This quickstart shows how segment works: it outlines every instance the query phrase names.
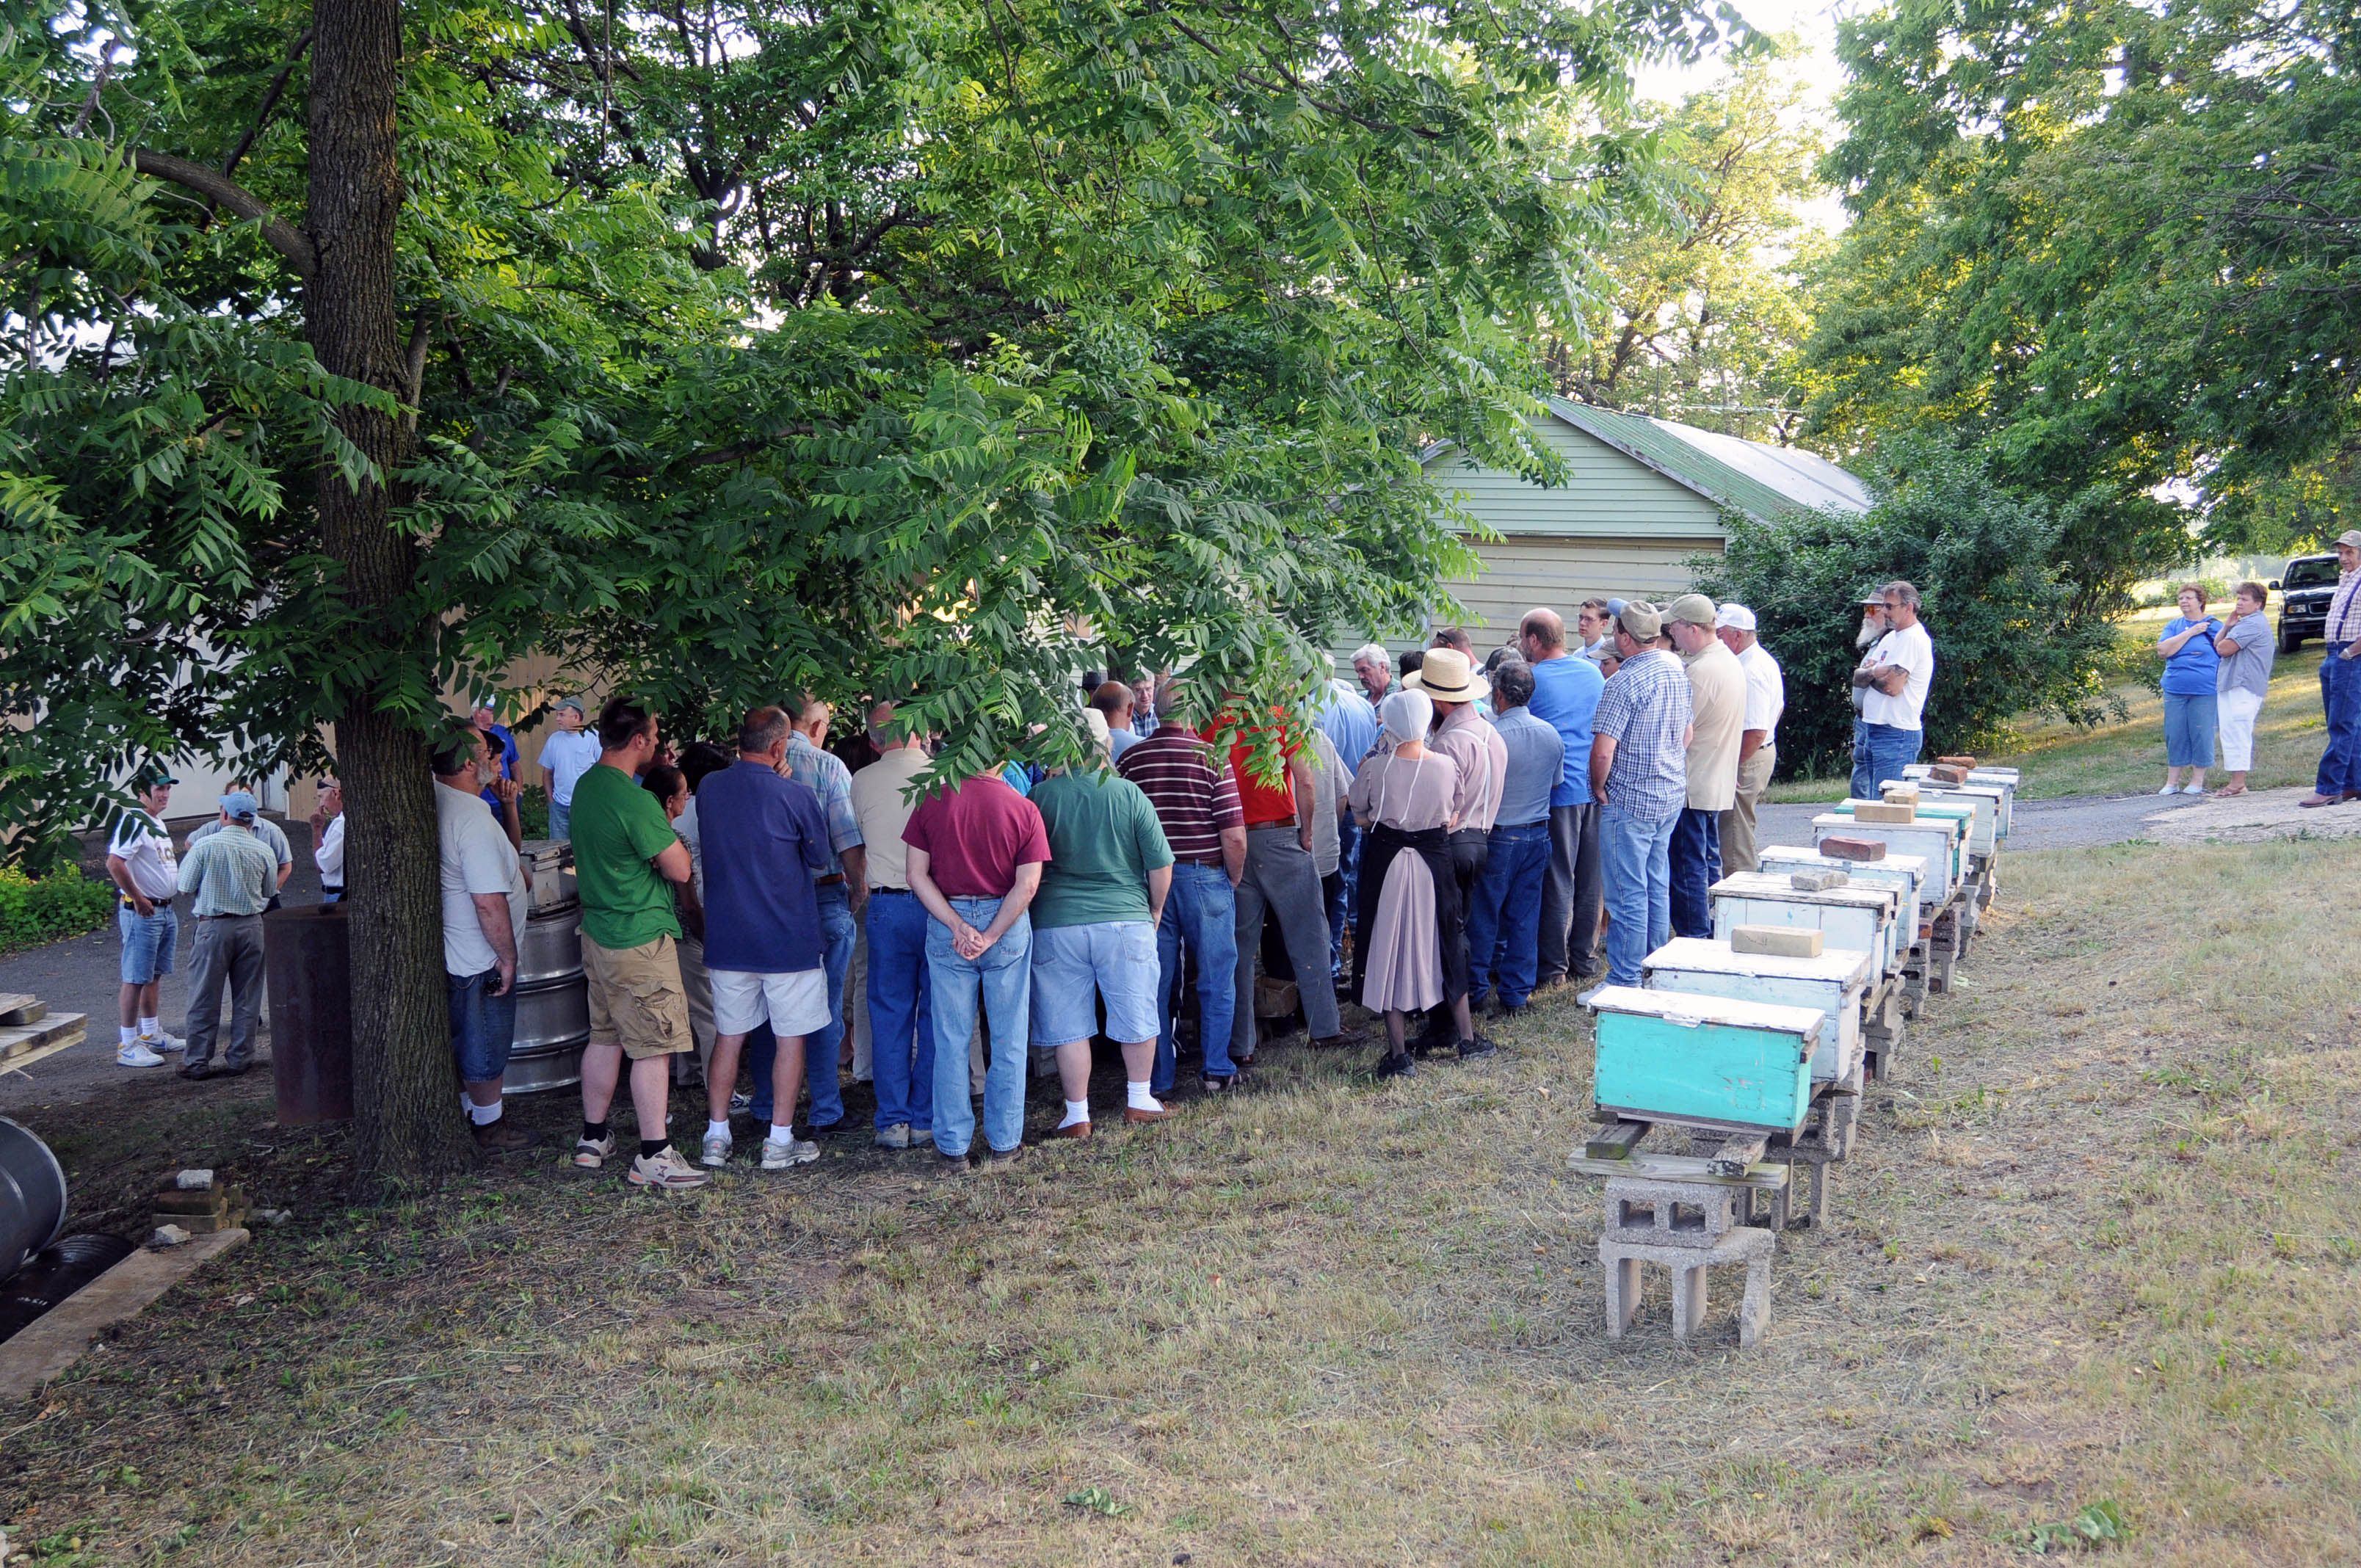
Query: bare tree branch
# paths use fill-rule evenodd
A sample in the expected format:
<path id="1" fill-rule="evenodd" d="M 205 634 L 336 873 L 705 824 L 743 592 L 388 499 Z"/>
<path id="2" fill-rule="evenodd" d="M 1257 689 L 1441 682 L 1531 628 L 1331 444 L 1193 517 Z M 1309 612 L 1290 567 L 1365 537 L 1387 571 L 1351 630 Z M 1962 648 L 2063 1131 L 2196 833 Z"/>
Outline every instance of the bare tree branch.
<path id="1" fill-rule="evenodd" d="M 216 170 L 174 156 L 140 149 L 135 152 L 135 167 L 140 174 L 170 181 L 194 192 L 243 219 L 259 222 L 262 237 L 282 255 L 299 276 L 309 280 L 316 270 L 317 256 L 312 242 L 303 232 L 276 216 L 266 203 Z"/>
<path id="2" fill-rule="evenodd" d="M 230 177 L 268 123 L 287 85 L 292 71 L 310 44 L 313 29 L 305 27 L 290 48 L 284 63 L 266 91 L 253 123 L 224 161 L 222 171 L 224 178 Z"/>

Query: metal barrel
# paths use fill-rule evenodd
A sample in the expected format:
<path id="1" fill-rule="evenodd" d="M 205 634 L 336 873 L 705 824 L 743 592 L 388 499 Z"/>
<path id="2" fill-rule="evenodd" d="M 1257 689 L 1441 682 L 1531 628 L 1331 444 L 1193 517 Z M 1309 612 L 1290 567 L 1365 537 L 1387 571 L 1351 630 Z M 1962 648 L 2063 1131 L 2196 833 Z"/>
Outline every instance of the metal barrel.
<path id="1" fill-rule="evenodd" d="M 589 1036 L 587 988 L 581 963 L 578 903 L 533 909 L 520 946 L 516 1021 L 509 1065 L 503 1080 L 504 1093 L 520 1094 L 563 1088 L 579 1082 L 581 1055 Z"/>
<path id="2" fill-rule="evenodd" d="M 278 1124 L 285 1126 L 352 1119 L 354 1113 L 348 929 L 345 905 L 280 908 L 265 916 L 263 926 L 267 981 L 270 1005 L 271 1064 Z"/>
<path id="3" fill-rule="evenodd" d="M 0 1279 L 14 1275 L 28 1258 L 51 1245 L 63 1231 L 67 1206 L 67 1184 L 63 1169 L 45 1142 L 14 1120 L 0 1117 Z"/>

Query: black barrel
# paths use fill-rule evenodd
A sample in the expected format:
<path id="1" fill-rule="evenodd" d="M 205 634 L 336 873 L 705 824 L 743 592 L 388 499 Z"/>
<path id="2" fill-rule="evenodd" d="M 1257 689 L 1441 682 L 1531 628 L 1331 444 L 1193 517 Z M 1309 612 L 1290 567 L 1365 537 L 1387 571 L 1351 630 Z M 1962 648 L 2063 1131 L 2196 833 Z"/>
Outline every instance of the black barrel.
<path id="1" fill-rule="evenodd" d="M 280 909 L 264 916 L 265 953 L 269 993 L 272 1067 L 279 1124 L 295 1125 L 351 1119 L 354 1114 L 347 921 L 344 904 Z"/>
<path id="2" fill-rule="evenodd" d="M 52 1152 L 39 1137 L 13 1120 L 0 1118 L 0 1279 L 16 1274 L 25 1261 L 52 1244 L 63 1229 L 68 1201 L 65 1174 Z"/>

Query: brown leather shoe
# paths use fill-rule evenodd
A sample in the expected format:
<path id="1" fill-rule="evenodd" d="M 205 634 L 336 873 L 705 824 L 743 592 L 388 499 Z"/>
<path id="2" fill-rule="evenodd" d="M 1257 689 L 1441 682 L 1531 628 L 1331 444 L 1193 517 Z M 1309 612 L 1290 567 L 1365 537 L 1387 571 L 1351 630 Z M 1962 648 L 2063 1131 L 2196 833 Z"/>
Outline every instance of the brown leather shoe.
<path id="1" fill-rule="evenodd" d="M 1154 1111 L 1146 1111 L 1127 1106 L 1124 1115 L 1127 1124 L 1145 1124 L 1159 1122 L 1175 1114 L 1170 1108 Z"/>
<path id="2" fill-rule="evenodd" d="M 504 1154 L 539 1146 L 544 1143 L 543 1134 L 533 1130 L 519 1127 L 508 1123 L 503 1118 L 489 1124 L 472 1126 L 473 1138 L 478 1151 L 487 1154 Z"/>
<path id="3" fill-rule="evenodd" d="M 1090 1138 L 1093 1135 L 1093 1124 L 1088 1120 L 1056 1129 L 1051 1135 L 1060 1138 L 1082 1140 Z"/>
<path id="4" fill-rule="evenodd" d="M 2326 795 L 2315 793 L 2297 802 L 2300 808 L 2315 808 L 2337 803 L 2344 798 L 2342 795 Z"/>

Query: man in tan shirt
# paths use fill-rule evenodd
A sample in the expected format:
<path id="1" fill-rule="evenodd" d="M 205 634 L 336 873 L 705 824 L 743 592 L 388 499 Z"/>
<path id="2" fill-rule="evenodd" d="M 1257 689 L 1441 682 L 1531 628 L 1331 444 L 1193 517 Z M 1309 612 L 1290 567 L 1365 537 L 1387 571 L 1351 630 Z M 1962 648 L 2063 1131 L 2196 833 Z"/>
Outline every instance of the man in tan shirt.
<path id="1" fill-rule="evenodd" d="M 1671 923 L 1675 936 L 1708 938 L 1714 934 L 1708 890 L 1721 877 L 1719 816 L 1735 805 L 1746 697 L 1746 677 L 1736 657 L 1715 635 L 1716 604 L 1705 596 L 1690 593 L 1673 601 L 1666 611 L 1666 629 L 1684 662 L 1691 688 L 1694 731 L 1686 753 L 1686 806 L 1675 827 L 1670 845 Z"/>
<path id="2" fill-rule="evenodd" d="M 910 888 L 903 833 L 917 805 L 916 781 L 932 766 L 925 734 L 903 734 L 890 702 L 878 702 L 867 715 L 867 735 L 879 759 L 851 777 L 851 800 L 868 851 L 862 869 L 868 883 L 864 924 L 869 954 L 864 997 L 872 1032 L 871 1065 L 877 1102 L 873 1140 L 879 1148 L 905 1149 L 932 1137 L 934 1036 L 925 945 L 929 918 Z"/>
<path id="3" fill-rule="evenodd" d="M 1466 652 L 1445 644 L 1427 651 L 1420 669 L 1404 679 L 1406 688 L 1422 690 L 1433 703 L 1438 721 L 1426 744 L 1452 759 L 1458 768 L 1458 785 L 1449 826 L 1452 862 L 1459 894 L 1453 910 L 1439 908 L 1438 938 L 1447 953 L 1466 941 L 1466 914 L 1488 864 L 1490 830 L 1499 813 L 1508 758 L 1506 744 L 1476 706 L 1490 690 Z M 1444 965 L 1444 973 L 1458 977 L 1458 992 L 1446 997 L 1454 1034 L 1446 1033 L 1439 1016 L 1419 1044 L 1421 1049 L 1456 1049 L 1463 1059 L 1488 1054 L 1496 1047 L 1474 1031 L 1466 979 L 1468 964 Z"/>

